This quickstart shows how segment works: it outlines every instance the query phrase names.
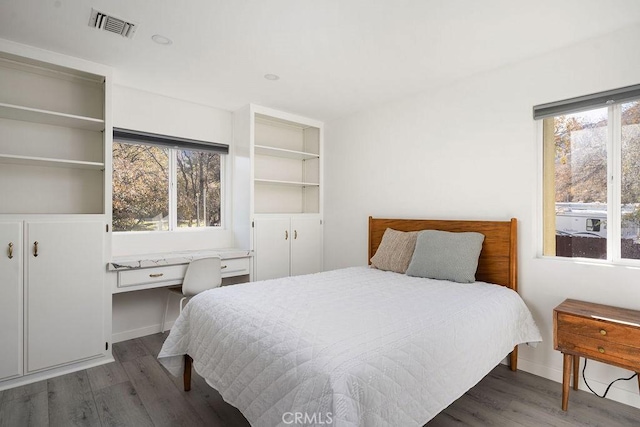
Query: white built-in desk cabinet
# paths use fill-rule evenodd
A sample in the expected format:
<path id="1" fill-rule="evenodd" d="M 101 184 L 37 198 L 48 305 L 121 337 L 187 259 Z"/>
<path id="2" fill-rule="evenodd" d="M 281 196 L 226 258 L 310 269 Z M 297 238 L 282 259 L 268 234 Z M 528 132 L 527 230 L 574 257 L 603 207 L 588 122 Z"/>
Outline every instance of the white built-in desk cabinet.
<path id="1" fill-rule="evenodd" d="M 249 281 L 251 270 L 251 263 L 252 251 L 233 248 L 218 249 L 172 252 L 119 257 L 113 259 L 108 266 L 108 270 L 117 273 L 117 279 L 114 283 L 113 294 L 172 286 L 182 284 L 186 271 L 190 262 L 197 259 L 215 256 L 221 258 L 221 276 L 223 280 L 223 285 L 239 283 Z"/>
<path id="2" fill-rule="evenodd" d="M 238 247 L 250 247 L 254 252 L 253 280 L 262 280 L 322 271 L 323 171 L 323 122 L 255 105 L 249 105 L 234 113 L 234 197 L 234 226 Z"/>
<path id="3" fill-rule="evenodd" d="M 50 54 L 12 45 L 8 50 L 0 53 L 0 389 L 53 376 L 111 361 L 111 291 L 105 281 L 105 266 L 110 247 L 111 198 L 110 181 L 111 127 L 109 123 L 110 75 L 108 68 L 90 65 L 69 66 L 70 58 L 63 58 L 56 64 L 39 60 L 54 58 Z"/>

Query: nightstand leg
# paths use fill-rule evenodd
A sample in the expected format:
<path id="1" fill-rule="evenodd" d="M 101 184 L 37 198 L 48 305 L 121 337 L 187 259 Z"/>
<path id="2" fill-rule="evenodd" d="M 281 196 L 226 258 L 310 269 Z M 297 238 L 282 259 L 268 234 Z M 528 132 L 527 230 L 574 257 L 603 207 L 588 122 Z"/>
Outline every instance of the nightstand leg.
<path id="1" fill-rule="evenodd" d="M 579 366 L 580 356 L 574 355 L 573 358 L 573 388 L 574 390 L 578 390 L 579 378 Z"/>
<path id="2" fill-rule="evenodd" d="M 566 411 L 568 406 L 569 388 L 571 370 L 572 362 L 572 356 L 569 354 L 563 354 L 563 377 L 562 406 L 562 410 Z"/>

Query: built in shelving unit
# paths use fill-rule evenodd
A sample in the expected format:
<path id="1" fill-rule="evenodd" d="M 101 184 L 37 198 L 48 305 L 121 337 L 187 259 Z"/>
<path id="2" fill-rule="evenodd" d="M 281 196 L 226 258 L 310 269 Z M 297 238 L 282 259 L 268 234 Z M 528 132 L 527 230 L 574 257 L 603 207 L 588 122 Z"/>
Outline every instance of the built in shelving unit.
<path id="1" fill-rule="evenodd" d="M 291 214 L 308 213 L 320 214 L 320 128 L 303 123 L 291 121 L 263 114 L 256 114 L 254 132 L 254 213 L 287 213 Z"/>
<path id="2" fill-rule="evenodd" d="M 234 228 L 237 246 L 250 248 L 254 251 L 253 280 L 259 280 L 318 272 L 322 270 L 322 223 L 323 187 L 322 152 L 323 124 L 319 121 L 255 105 L 250 105 L 234 113 L 234 160 L 235 164 L 234 187 Z"/>
<path id="3" fill-rule="evenodd" d="M 82 63 L 83 71 L 62 65 L 77 62 L 68 58 L 0 41 L 0 285 L 0 389 L 37 381 L 111 361 L 111 304 L 110 291 L 106 284 L 105 254 L 109 252 L 111 207 L 111 127 L 109 123 L 110 69 L 96 64 Z M 37 60 L 41 57 L 54 63 Z"/>
<path id="4" fill-rule="evenodd" d="M 105 214 L 105 113 L 105 77 L 89 73 L 3 53 L 0 57 L 0 183 L 1 214 Z"/>

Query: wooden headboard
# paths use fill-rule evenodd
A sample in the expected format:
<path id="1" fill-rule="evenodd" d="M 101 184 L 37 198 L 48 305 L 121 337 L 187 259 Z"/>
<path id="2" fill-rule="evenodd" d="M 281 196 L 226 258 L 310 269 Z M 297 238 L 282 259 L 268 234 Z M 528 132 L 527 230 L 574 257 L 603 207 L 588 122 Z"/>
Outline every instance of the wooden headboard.
<path id="1" fill-rule="evenodd" d="M 403 231 L 438 230 L 454 232 L 468 232 L 472 231 L 481 233 L 485 236 L 476 274 L 476 280 L 506 286 L 517 291 L 517 221 L 514 217 L 509 221 L 479 221 L 443 220 L 384 219 L 369 217 L 369 264 L 371 258 L 375 253 L 387 228 Z"/>

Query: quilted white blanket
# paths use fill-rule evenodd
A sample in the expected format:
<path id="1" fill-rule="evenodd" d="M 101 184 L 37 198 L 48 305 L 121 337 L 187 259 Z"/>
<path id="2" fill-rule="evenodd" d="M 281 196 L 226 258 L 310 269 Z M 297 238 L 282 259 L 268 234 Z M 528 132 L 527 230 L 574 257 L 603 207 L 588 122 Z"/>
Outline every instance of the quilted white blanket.
<path id="1" fill-rule="evenodd" d="M 508 354 L 516 344 L 541 341 L 541 336 L 528 309 L 517 293 L 504 287 L 483 283 L 463 284 L 412 277 L 365 267 L 357 267 L 315 274 L 218 288 L 193 297 L 177 321 L 157 358 L 174 376 L 182 373 L 183 354 L 191 355 L 195 369 L 255 426 L 325 425 L 340 426 L 421 426 L 476 384 Z"/>

